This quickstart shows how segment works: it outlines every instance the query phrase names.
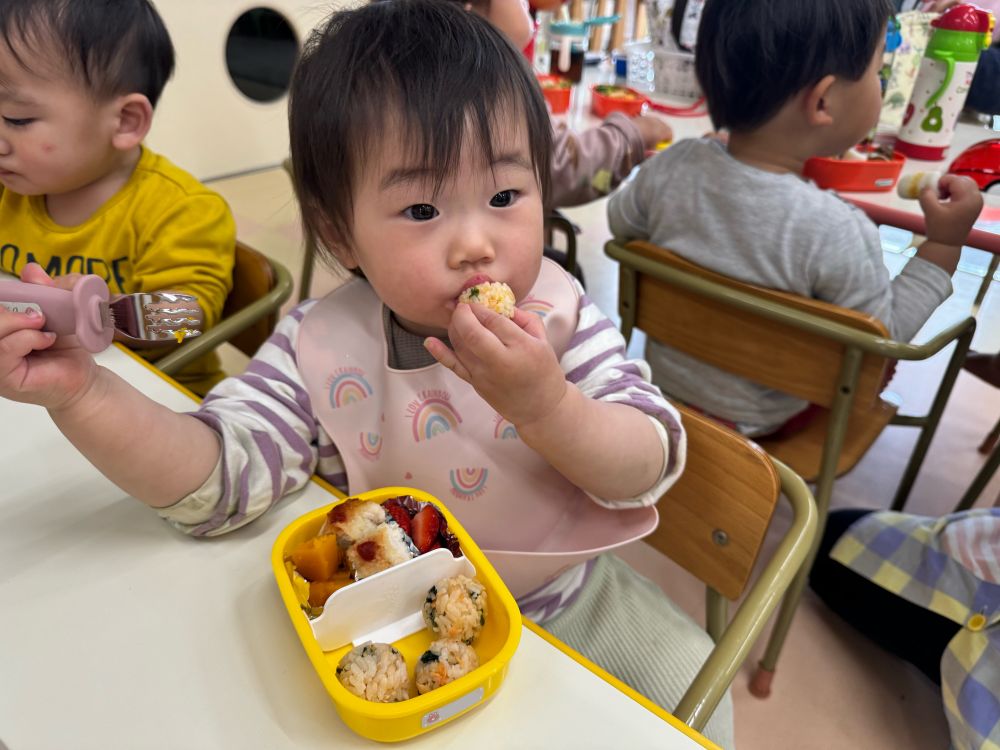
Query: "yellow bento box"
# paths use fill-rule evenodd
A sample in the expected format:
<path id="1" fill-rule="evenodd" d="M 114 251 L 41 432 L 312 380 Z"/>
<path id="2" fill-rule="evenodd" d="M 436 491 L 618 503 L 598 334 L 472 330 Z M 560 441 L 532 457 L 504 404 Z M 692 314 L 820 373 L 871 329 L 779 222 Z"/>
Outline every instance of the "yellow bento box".
<path id="1" fill-rule="evenodd" d="M 486 587 L 488 607 L 486 623 L 473 645 L 481 665 L 459 679 L 422 695 L 417 695 L 413 683 L 413 667 L 436 636 L 425 627 L 392 643 L 402 654 L 407 664 L 413 698 L 395 703 L 378 703 L 365 700 L 348 691 L 336 677 L 336 666 L 353 645 L 349 642 L 329 651 L 323 651 L 311 620 L 301 608 L 293 587 L 286 564 L 290 551 L 302 542 L 317 534 L 331 508 L 346 500 L 341 500 L 300 517 L 282 531 L 272 548 L 272 566 L 281 596 L 296 631 L 308 656 L 345 724 L 360 735 L 377 741 L 390 742 L 404 740 L 432 730 L 483 704 L 499 687 L 505 677 L 508 664 L 519 644 L 521 629 L 521 616 L 515 600 L 487 559 L 444 505 L 427 493 L 407 487 L 387 487 L 352 496 L 356 499 L 379 502 L 408 494 L 418 501 L 433 503 L 444 517 L 449 530 L 457 537 L 463 555 L 475 569 L 475 577 Z M 347 588 L 370 586 L 373 592 L 378 585 L 368 583 L 397 569 L 391 568 L 368 578 L 348 584 Z M 423 566 L 419 562 L 428 553 L 412 560 L 411 570 Z M 404 580 L 409 573 L 402 571 Z"/>

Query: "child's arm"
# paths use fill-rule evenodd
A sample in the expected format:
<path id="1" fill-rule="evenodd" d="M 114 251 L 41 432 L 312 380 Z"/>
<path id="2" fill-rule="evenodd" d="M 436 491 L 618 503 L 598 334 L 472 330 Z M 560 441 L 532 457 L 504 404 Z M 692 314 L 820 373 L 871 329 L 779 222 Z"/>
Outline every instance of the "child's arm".
<path id="1" fill-rule="evenodd" d="M 293 343 L 303 312 L 299 308 L 280 321 L 275 332 L 241 376 L 223 381 L 205 400 L 195 415 L 175 413 L 148 399 L 111 372 L 96 366 L 91 356 L 78 348 L 54 348 L 52 336 L 38 330 L 45 322 L 40 318 L 0 311 L 0 397 L 47 406 L 56 424 L 93 464 L 127 492 L 160 511 L 160 515 L 187 534 L 216 535 L 238 528 L 265 512 L 274 502 L 304 485 L 315 470 L 319 450 L 326 450 L 326 463 L 320 462 L 321 474 L 338 487 L 342 466 L 332 445 L 318 446 L 317 424 L 298 375 Z M 39 266 L 29 266 L 21 278 L 36 283 L 51 283 Z"/>
<path id="2" fill-rule="evenodd" d="M 80 348 L 57 342 L 55 335 L 38 330 L 45 324 L 42 316 L 0 312 L 0 396 L 46 407 L 59 428 L 94 465 L 125 491 L 153 507 L 170 504 L 199 486 L 210 473 L 218 458 L 218 439 L 208 427 L 188 416 L 177 414 L 142 395 L 107 369 L 97 366 L 91 356 Z M 39 265 L 28 264 L 21 278 L 31 283 L 52 284 Z"/>
<path id="3" fill-rule="evenodd" d="M 646 151 L 653 148 L 658 142 L 672 138 L 672 129 L 661 119 L 654 116 L 639 117 L 631 119 L 620 113 L 611 113 L 600 126 L 581 131 L 571 131 L 564 124 L 554 130 L 552 173 L 552 205 L 556 207 L 569 207 L 595 200 L 607 194 L 624 180 L 635 166 L 644 160 Z"/>
<path id="4" fill-rule="evenodd" d="M 937 189 L 929 187 L 923 190 L 919 198 L 921 207 L 925 215 L 927 240 L 918 247 L 918 257 L 940 267 L 950 276 L 955 272 L 964 243 L 983 207 L 983 198 L 976 183 L 969 177 L 947 174 L 940 179 Z M 939 197 L 939 190 L 947 200 L 943 202 Z"/>
<path id="5" fill-rule="evenodd" d="M 479 306 L 458 305 L 448 333 L 454 352 L 437 339 L 428 339 L 427 346 L 437 359 L 475 387 L 482 397 L 517 428 L 520 437 L 569 480 L 594 497 L 612 500 L 640 497 L 661 484 L 666 473 L 676 476 L 683 462 L 668 449 L 670 445 L 646 411 L 669 412 L 658 390 L 639 377 L 642 386 L 633 394 L 627 394 L 625 385 L 636 377 L 631 364 L 615 375 L 623 380 L 602 390 L 620 393 L 621 403 L 600 400 L 602 392 L 585 393 L 578 384 L 594 371 L 624 361 L 622 337 L 604 317 L 585 329 L 615 333 L 615 346 L 583 353 L 588 359 L 573 367 L 568 374 L 563 370 L 545 336 L 544 328 L 536 316 L 517 310 L 513 322 Z M 671 422 L 663 432 L 681 433 L 679 422 L 666 415 L 661 423 Z"/>
<path id="6" fill-rule="evenodd" d="M 660 156 L 649 160 L 609 198 L 607 208 L 609 227 L 614 237 L 627 240 L 649 238 L 650 202 L 654 192 L 651 188 L 654 174 L 659 172 L 658 167 L 669 153 L 679 147 L 675 146 Z"/>

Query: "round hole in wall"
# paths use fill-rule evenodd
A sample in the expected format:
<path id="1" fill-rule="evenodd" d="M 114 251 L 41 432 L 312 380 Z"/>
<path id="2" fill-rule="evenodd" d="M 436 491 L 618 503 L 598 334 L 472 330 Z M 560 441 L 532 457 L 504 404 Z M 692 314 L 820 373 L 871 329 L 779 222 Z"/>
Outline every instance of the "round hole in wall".
<path id="1" fill-rule="evenodd" d="M 287 91 L 298 51 L 298 41 L 290 24 L 281 13 L 267 7 L 257 7 L 244 12 L 235 22 L 229 32 L 226 43 L 226 65 L 231 79 L 240 92 L 254 101 L 271 102 L 281 98 Z"/>

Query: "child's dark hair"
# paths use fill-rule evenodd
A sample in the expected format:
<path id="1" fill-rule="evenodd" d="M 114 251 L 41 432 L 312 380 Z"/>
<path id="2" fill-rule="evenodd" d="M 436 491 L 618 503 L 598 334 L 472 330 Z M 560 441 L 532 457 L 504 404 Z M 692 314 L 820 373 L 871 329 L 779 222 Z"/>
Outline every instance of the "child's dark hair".
<path id="1" fill-rule="evenodd" d="M 894 12 L 894 0 L 708 0 L 705 5 L 697 37 L 695 68 L 714 126 L 737 132 L 753 130 L 770 120 L 789 99 L 829 74 L 853 81 L 859 80 L 884 40 L 886 23 Z"/>
<path id="2" fill-rule="evenodd" d="M 155 106 L 174 67 L 174 49 L 162 20 L 149 0 L 0 0 L 0 36 L 19 64 L 28 70 L 53 52 L 62 53 L 61 63 L 77 76 L 95 98 L 101 100 L 128 93 L 142 93 Z"/>
<path id="3" fill-rule="evenodd" d="M 435 190 L 458 168 L 464 148 L 475 142 L 488 165 L 494 161 L 495 131 L 508 123 L 527 126 L 530 156 L 543 196 L 548 194 L 551 147 L 551 126 L 540 89 L 524 58 L 489 22 L 455 4 L 438 0 L 391 0 L 335 13 L 315 30 L 305 44 L 290 86 L 289 119 L 292 172 L 306 235 L 323 247 L 331 243 L 351 246 L 354 197 L 368 161 L 378 156 L 386 137 L 397 137 L 415 162 L 407 166 L 425 169 Z"/>

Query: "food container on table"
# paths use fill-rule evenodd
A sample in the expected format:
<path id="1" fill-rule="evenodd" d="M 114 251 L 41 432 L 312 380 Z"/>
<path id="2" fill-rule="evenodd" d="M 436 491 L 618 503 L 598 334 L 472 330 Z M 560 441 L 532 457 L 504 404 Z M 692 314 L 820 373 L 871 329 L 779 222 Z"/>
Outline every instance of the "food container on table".
<path id="1" fill-rule="evenodd" d="M 644 106 L 648 100 L 645 95 L 631 88 L 612 85 L 594 85 L 592 89 L 591 104 L 592 111 L 595 116 L 602 118 L 613 112 L 621 112 L 631 118 L 640 115 Z"/>
<path id="2" fill-rule="evenodd" d="M 330 596 L 321 616 L 311 621 L 299 605 L 286 565 L 290 552 L 300 543 L 317 535 L 329 510 L 347 498 L 300 516 L 282 531 L 272 548 L 272 566 L 282 599 L 306 653 L 344 722 L 356 733 L 371 739 L 388 742 L 403 740 L 435 729 L 484 704 L 500 686 L 520 639 L 521 619 L 516 602 L 490 563 L 447 508 L 426 492 L 404 487 L 387 487 L 352 496 L 356 499 L 379 502 L 406 495 L 435 505 L 458 540 L 464 557 L 455 559 L 447 549 L 434 550 L 357 582 L 350 582 Z M 488 613 L 484 627 L 473 644 L 481 665 L 460 679 L 419 696 L 413 684 L 413 668 L 430 643 L 440 637 L 424 627 L 420 609 L 427 592 L 442 568 L 449 565 L 447 558 L 453 559 L 456 570 L 471 564 L 473 575 L 486 588 Z M 376 703 L 361 698 L 346 690 L 336 676 L 336 668 L 344 654 L 365 641 L 389 642 L 403 654 L 410 677 L 410 694 L 417 696 L 397 703 Z M 332 645 L 345 638 L 353 638 L 332 649 Z"/>
<path id="3" fill-rule="evenodd" d="M 842 191 L 890 191 L 896 183 L 906 160 L 902 154 L 894 153 L 889 160 L 879 159 L 846 159 L 819 157 L 814 157 L 807 160 L 802 174 L 813 181 L 821 188 Z"/>
<path id="4" fill-rule="evenodd" d="M 565 113 L 568 109 L 570 104 L 572 82 L 568 79 L 557 75 L 537 75 L 544 96 L 553 114 Z"/>

